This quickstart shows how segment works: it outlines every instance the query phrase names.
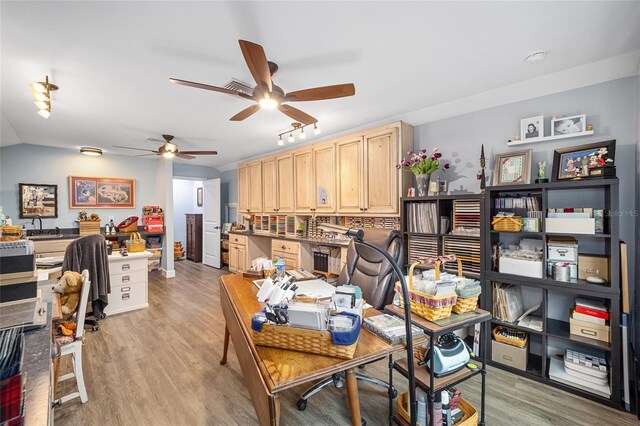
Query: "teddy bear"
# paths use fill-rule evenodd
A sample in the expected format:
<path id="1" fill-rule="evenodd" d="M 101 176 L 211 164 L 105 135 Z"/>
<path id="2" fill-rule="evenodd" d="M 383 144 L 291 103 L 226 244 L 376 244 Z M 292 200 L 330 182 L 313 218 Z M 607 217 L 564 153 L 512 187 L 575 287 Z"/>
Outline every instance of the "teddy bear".
<path id="1" fill-rule="evenodd" d="M 83 283 L 83 278 L 81 274 L 73 271 L 66 271 L 54 286 L 54 291 L 61 294 L 60 300 L 62 315 L 65 320 L 69 319 L 74 315 L 78 308 L 81 290 Z"/>

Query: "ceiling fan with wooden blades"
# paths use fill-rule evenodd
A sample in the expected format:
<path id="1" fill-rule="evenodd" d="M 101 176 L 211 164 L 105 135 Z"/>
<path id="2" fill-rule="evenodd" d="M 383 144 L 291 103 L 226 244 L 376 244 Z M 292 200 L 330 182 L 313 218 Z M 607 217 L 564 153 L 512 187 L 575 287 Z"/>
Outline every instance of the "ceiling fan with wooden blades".
<path id="1" fill-rule="evenodd" d="M 145 149 L 122 146 L 114 146 L 114 147 L 148 152 L 151 154 L 143 154 L 137 155 L 137 157 L 155 155 L 162 155 L 168 158 L 176 157 L 189 160 L 194 159 L 200 155 L 217 155 L 217 151 L 179 151 L 178 146 L 170 141 L 174 140 L 174 136 L 164 134 L 166 135 L 162 135 L 163 140 L 149 138 L 148 140 L 164 142 L 164 144 L 156 150 Z"/>
<path id="2" fill-rule="evenodd" d="M 312 88 L 285 93 L 283 89 L 273 83 L 272 78 L 278 69 L 278 65 L 267 60 L 263 47 L 257 44 L 243 40 L 239 40 L 240 47 L 248 67 L 256 83 L 254 87 L 248 84 L 232 80 L 225 87 L 221 87 L 173 78 L 169 79 L 171 83 L 207 90 L 216 91 L 256 102 L 257 103 L 247 108 L 230 118 L 230 121 L 242 121 L 254 114 L 262 108 L 271 109 L 275 108 L 291 118 L 306 125 L 316 123 L 317 119 L 302 111 L 285 103 L 290 102 L 315 101 L 346 97 L 355 95 L 355 86 L 351 83 Z"/>

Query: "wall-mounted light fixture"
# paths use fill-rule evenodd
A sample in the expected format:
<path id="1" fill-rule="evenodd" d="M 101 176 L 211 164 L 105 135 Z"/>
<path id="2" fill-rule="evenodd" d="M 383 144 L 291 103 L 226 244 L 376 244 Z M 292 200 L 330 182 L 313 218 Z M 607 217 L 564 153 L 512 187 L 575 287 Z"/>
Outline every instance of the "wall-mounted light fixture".
<path id="1" fill-rule="evenodd" d="M 90 147 L 81 147 L 80 149 L 80 153 L 84 155 L 91 156 L 101 156 L 103 153 L 101 149 L 100 148 Z"/>
<path id="2" fill-rule="evenodd" d="M 29 85 L 33 91 L 32 95 L 34 99 L 34 103 L 38 108 L 38 114 L 47 120 L 49 118 L 51 111 L 51 99 L 50 92 L 55 91 L 59 89 L 59 87 L 53 84 L 49 83 L 48 76 L 45 76 L 45 82 L 34 82 L 29 84 Z"/>
<path id="3" fill-rule="evenodd" d="M 288 133 L 288 142 L 291 143 L 295 142 L 294 134 L 299 131 L 298 136 L 299 140 L 304 140 L 307 138 L 307 134 L 305 133 L 304 128 L 313 125 L 313 131 L 314 135 L 319 135 L 321 132 L 317 122 L 310 124 L 304 125 L 298 122 L 293 122 L 295 123 L 291 123 L 290 127 L 278 134 L 277 144 L 282 147 L 284 144 L 283 136 L 286 136 Z"/>

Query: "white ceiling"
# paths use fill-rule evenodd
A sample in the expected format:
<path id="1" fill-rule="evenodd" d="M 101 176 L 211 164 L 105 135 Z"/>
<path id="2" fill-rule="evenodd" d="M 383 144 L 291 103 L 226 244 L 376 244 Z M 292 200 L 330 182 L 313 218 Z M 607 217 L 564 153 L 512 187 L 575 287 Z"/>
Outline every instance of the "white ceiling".
<path id="1" fill-rule="evenodd" d="M 419 111 L 430 111 L 424 118 L 445 116 L 453 103 L 463 104 L 467 98 L 484 94 L 489 103 L 523 83 L 572 70 L 588 70 L 588 65 L 600 61 L 607 75 L 627 75 L 640 56 L 640 1 L 629 2 L 129 2 L 2 2 L 0 6 L 2 147 L 18 142 L 62 147 L 97 146 L 113 153 L 126 153 L 112 145 L 157 148 L 144 139 L 166 133 L 175 134 L 181 149 L 218 149 L 219 157 L 202 157 L 190 163 L 225 168 L 238 160 L 276 150 L 276 133 L 293 121 L 276 111 L 261 111 L 243 122 L 231 122 L 227 119 L 251 103 L 222 94 L 169 84 L 169 76 L 221 86 L 231 77 L 252 82 L 236 40 L 243 38 L 263 45 L 268 58 L 281 66 L 273 81 L 287 91 L 347 82 L 356 84 L 356 97 L 294 104 L 319 119 L 324 135 L 338 133 L 391 117 L 408 119 L 411 124 L 421 124 Z M 41 80 L 46 73 L 61 89 L 53 95 L 52 115 L 47 121 L 38 116 L 31 100 L 28 82 Z M 548 58 L 541 62 L 527 65 L 522 58 L 536 49 L 549 49 Z M 611 57 L 624 57 L 627 70 L 617 61 L 601 62 Z"/>

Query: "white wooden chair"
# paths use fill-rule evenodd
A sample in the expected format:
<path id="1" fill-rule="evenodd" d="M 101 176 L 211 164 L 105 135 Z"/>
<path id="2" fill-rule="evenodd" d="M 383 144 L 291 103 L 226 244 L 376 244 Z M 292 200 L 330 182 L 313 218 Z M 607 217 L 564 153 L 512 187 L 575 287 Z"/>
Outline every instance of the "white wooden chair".
<path id="1" fill-rule="evenodd" d="M 90 289 L 90 284 L 88 270 L 82 271 L 83 282 L 78 309 L 76 313 L 76 319 L 77 327 L 73 335 L 74 341 L 61 345 L 61 352 L 59 356 L 72 355 L 73 372 L 63 375 L 58 378 L 58 382 L 64 381 L 75 377 L 77 385 L 78 391 L 62 397 L 59 401 L 63 403 L 80 396 L 81 403 L 87 402 L 88 398 L 84 381 L 82 361 L 82 356 L 84 325 Z"/>

